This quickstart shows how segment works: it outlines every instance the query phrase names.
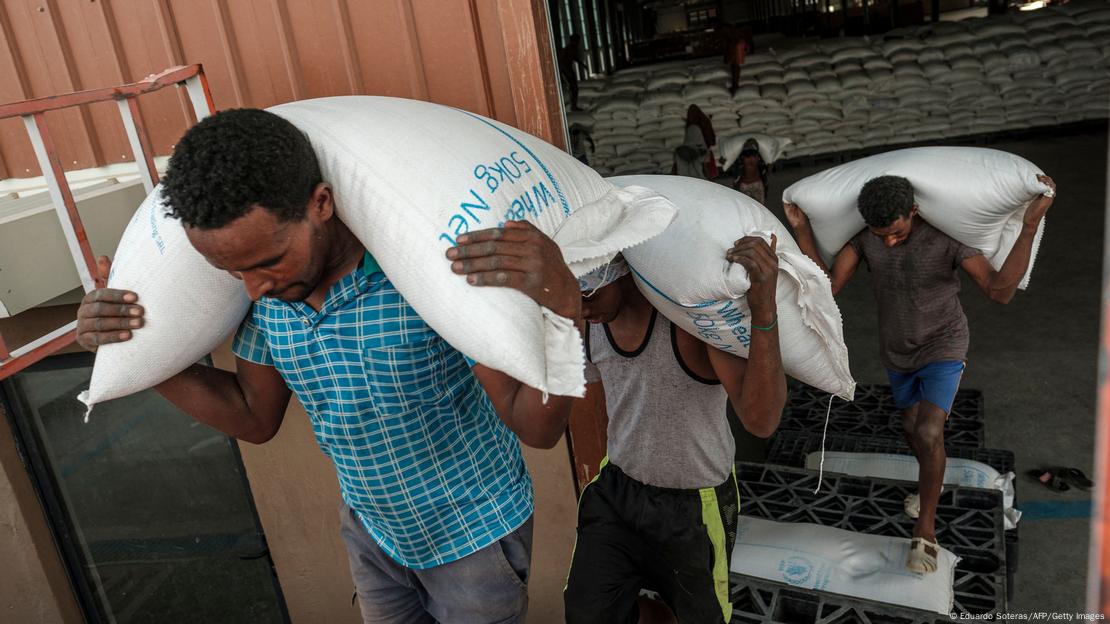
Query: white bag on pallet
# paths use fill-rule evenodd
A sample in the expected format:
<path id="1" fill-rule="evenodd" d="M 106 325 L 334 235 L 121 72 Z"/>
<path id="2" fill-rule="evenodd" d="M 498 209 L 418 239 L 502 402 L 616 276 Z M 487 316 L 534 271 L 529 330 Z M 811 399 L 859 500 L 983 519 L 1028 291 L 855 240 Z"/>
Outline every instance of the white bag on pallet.
<path id="1" fill-rule="evenodd" d="M 768 239 L 776 233 L 779 276 L 776 293 L 780 344 L 785 372 L 804 382 L 851 401 L 855 385 L 850 372 L 840 313 L 832 296 L 830 283 L 824 273 L 799 250 L 787 229 L 766 208 L 742 194 L 713 182 L 678 176 L 629 176 L 608 179 L 619 187 L 647 187 L 671 199 L 679 208 L 678 219 L 659 236 L 623 251 L 641 291 L 661 313 L 685 331 L 726 352 L 747 357 L 751 334 L 749 308 L 744 296 L 751 282 L 743 266 L 726 262 L 725 254 L 735 240 L 750 234 Z"/>
<path id="2" fill-rule="evenodd" d="M 1035 177 L 1043 172 L 1024 158 L 998 150 L 970 147 L 924 147 L 893 151 L 844 164 L 806 178 L 788 187 L 783 194 L 783 201 L 798 205 L 808 216 L 821 253 L 828 262 L 856 234 L 867 227 L 857 208 L 858 193 L 866 182 L 878 176 L 893 175 L 905 177 L 913 184 L 920 213 L 930 224 L 964 244 L 982 251 L 995 269 L 1000 269 L 1021 231 L 1024 211 L 1033 199 L 1050 190 Z M 1043 220 L 1034 237 L 1033 257 L 1019 287 L 1023 289 L 1027 286 L 1044 226 Z"/>
<path id="3" fill-rule="evenodd" d="M 453 346 L 470 357 L 547 393 L 581 396 L 584 390 L 583 349 L 580 334 L 570 321 L 545 310 L 519 291 L 506 288 L 474 288 L 452 272 L 444 254 L 458 235 L 518 219 L 528 220 L 557 241 L 572 272 L 578 276 L 607 262 L 619 251 L 660 233 L 674 217 L 676 209 L 668 200 L 644 188 L 618 189 L 564 151 L 512 127 L 461 110 L 420 101 L 381 97 L 349 96 L 295 102 L 269 109 L 299 127 L 313 144 L 325 180 L 331 183 L 339 215 L 377 260 L 394 285 L 425 321 Z M 186 240 L 180 223 L 154 212 L 155 196 L 143 204 L 121 242 L 110 287 L 135 290 L 146 309 L 147 324 L 131 341 L 99 349 L 90 392 L 84 397 L 89 405 L 146 389 L 179 372 L 227 338 L 245 315 L 242 283 L 211 268 Z M 203 302 L 201 308 L 181 308 L 191 302 Z M 182 339 L 195 349 L 178 349 Z M 152 241 L 154 225 L 162 243 Z"/>
<path id="4" fill-rule="evenodd" d="M 840 529 L 804 523 L 782 523 L 740 515 L 730 568 L 731 572 L 784 583 L 805 589 L 838 594 L 947 615 L 951 612 L 955 597 L 953 586 L 958 557 L 942 547 L 938 555 L 938 570 L 929 574 L 914 574 L 907 571 L 905 565 L 909 550 L 910 539 L 862 534 Z"/>
<path id="5" fill-rule="evenodd" d="M 823 466 L 824 471 L 841 473 L 853 476 L 882 478 L 918 482 L 919 465 L 915 457 L 908 455 L 877 453 L 859 453 L 826 451 L 822 465 L 822 455 L 819 451 L 808 454 L 806 460 L 806 468 L 816 470 Z M 1015 529 L 1022 513 L 1014 508 L 1015 491 L 1013 484 L 1015 476 L 1013 472 L 1001 473 L 985 463 L 965 459 L 948 457 L 946 463 L 943 484 L 998 490 L 1003 494 L 1005 529 Z"/>

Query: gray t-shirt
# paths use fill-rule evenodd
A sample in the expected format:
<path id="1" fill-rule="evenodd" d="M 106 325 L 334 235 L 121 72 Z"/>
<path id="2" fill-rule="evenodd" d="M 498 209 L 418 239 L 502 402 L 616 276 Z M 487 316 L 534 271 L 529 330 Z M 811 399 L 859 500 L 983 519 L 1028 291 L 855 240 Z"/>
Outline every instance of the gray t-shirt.
<path id="1" fill-rule="evenodd" d="M 640 483 L 663 488 L 696 489 L 718 486 L 730 476 L 735 460 L 735 443 L 726 416 L 727 393 L 719 382 L 697 378 L 678 357 L 677 328 L 654 310 L 642 345 L 632 352 L 622 351 L 613 340 L 606 325 L 587 327 L 588 358 L 600 369 L 608 413 L 607 452 L 611 462 Z"/>
<path id="2" fill-rule="evenodd" d="M 872 288 L 879 307 L 880 359 L 887 368 L 900 372 L 912 372 L 934 362 L 966 359 L 969 339 L 968 324 L 958 297 L 961 285 L 957 270 L 963 261 L 982 253 L 951 238 L 918 217 L 907 240 L 895 247 L 887 248 L 882 239 L 865 229 L 849 241 L 871 273 Z"/>

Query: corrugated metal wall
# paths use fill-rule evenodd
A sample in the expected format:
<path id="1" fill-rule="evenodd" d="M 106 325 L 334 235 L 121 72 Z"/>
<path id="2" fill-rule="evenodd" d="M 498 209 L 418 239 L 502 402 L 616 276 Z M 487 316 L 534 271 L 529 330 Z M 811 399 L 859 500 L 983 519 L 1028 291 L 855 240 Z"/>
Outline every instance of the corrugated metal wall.
<path id="1" fill-rule="evenodd" d="M 549 37 L 543 0 L 157 0 L 0 0 L 0 103 L 131 82 L 175 64 L 203 63 L 217 108 L 264 107 L 291 100 L 345 94 L 376 94 L 422 99 L 448 104 L 493 117 L 561 144 L 562 130 L 553 68 L 539 56 L 552 53 L 547 45 L 537 46 L 537 37 Z M 114 104 L 105 102 L 80 111 L 49 114 L 67 170 L 134 160 Z M 187 100 L 167 90 L 141 98 L 141 108 L 157 153 L 168 154 L 185 127 Z M 0 177 L 34 177 L 40 172 L 19 119 L 0 121 Z"/>

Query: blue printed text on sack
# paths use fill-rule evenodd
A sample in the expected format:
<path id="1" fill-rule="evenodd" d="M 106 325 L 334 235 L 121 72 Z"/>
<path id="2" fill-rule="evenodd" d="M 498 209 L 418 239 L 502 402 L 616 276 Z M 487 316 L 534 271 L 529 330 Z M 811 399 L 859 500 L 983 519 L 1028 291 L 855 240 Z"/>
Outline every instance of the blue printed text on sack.
<path id="1" fill-rule="evenodd" d="M 457 236 L 468 232 L 475 226 L 482 225 L 487 213 L 492 213 L 491 202 L 506 188 L 512 189 L 513 198 L 507 201 L 508 206 L 497 218 L 496 226 L 501 227 L 507 220 L 522 220 L 528 216 L 537 217 L 557 200 L 545 182 L 541 181 L 528 186 L 527 181 L 516 187 L 519 180 L 534 171 L 530 163 L 515 150 L 489 164 L 480 164 L 474 167 L 473 175 L 479 184 L 468 190 L 467 195 L 459 204 L 456 212 L 449 217 L 445 231 L 438 238 L 453 246 Z"/>
<path id="2" fill-rule="evenodd" d="M 716 303 L 712 312 L 690 311 L 686 312 L 694 327 L 696 335 L 703 340 L 712 344 L 718 348 L 727 352 L 736 352 L 736 342 L 743 348 L 749 347 L 751 338 L 750 332 L 743 322 L 747 316 L 736 304 L 735 300 L 727 300 Z"/>
<path id="3" fill-rule="evenodd" d="M 165 254 L 166 244 L 159 230 L 158 216 L 159 216 L 157 208 L 153 206 L 149 212 L 150 235 L 152 240 L 161 256 Z"/>

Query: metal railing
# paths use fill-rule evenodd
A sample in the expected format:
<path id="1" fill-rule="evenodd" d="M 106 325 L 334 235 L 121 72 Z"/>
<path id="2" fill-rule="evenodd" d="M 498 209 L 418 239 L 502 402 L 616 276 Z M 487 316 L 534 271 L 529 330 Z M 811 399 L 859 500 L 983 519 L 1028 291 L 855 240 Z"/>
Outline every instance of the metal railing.
<path id="1" fill-rule="evenodd" d="M 97 277 L 96 261 L 45 117 L 45 112 L 112 100 L 117 102 L 122 121 L 145 188 L 149 195 L 160 180 L 154 163 L 154 153 L 146 130 L 139 122 L 138 96 L 172 86 L 184 88 L 192 105 L 194 123 L 215 111 L 206 77 L 200 64 L 174 67 L 131 84 L 46 97 L 0 105 L 0 119 L 20 117 L 23 121 L 50 193 L 51 199 L 83 287 L 86 292 L 101 286 Z M 8 377 L 75 342 L 77 320 L 10 351 L 0 333 L 0 380 Z"/>

